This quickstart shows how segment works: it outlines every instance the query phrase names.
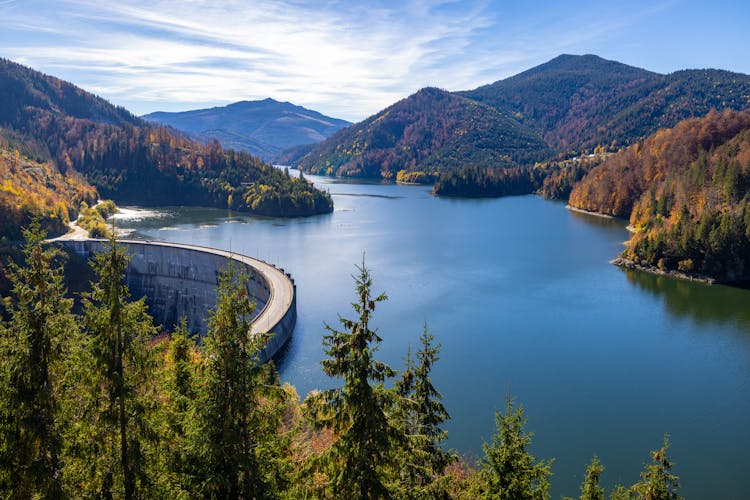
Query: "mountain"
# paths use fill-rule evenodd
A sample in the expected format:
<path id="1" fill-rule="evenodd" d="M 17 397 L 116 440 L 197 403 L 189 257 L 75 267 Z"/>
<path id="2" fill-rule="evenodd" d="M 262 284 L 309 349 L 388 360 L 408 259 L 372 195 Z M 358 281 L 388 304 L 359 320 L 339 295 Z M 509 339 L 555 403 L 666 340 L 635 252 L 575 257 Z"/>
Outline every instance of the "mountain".
<path id="1" fill-rule="evenodd" d="M 721 70 L 686 70 L 664 75 L 591 55 L 562 55 L 548 62 L 514 76 L 473 90 L 451 93 L 434 89 L 424 89 L 358 124 L 344 130 L 312 148 L 304 147 L 285 151 L 276 159 L 312 172 L 372 177 L 393 178 L 396 171 L 430 173 L 421 178 L 431 179 L 454 168 L 490 168 L 530 165 L 539 160 L 561 159 L 597 149 L 614 151 L 645 138 L 662 128 L 673 127 L 681 120 L 706 114 L 712 109 L 740 110 L 750 107 L 750 76 Z M 485 179 L 484 175 L 476 170 L 452 179 L 459 195 L 463 184 L 472 194 L 488 192 L 512 192 L 535 183 L 522 182 L 516 177 L 495 176 L 493 189 L 476 190 L 467 184 L 473 179 Z M 515 186 L 503 186 L 506 180 Z"/>
<path id="2" fill-rule="evenodd" d="M 750 282 L 750 111 L 738 112 L 726 110 L 721 113 L 712 111 L 703 117 L 684 120 L 671 129 L 661 130 L 647 139 L 612 156 L 601 165 L 592 169 L 572 191 L 569 202 L 573 207 L 628 218 L 635 232 L 624 253 L 626 259 L 637 264 L 666 271 L 673 270 L 710 276 L 728 282 Z"/>
<path id="3" fill-rule="evenodd" d="M 398 171 L 407 171 L 431 177 L 444 170 L 456 168 L 469 164 L 484 167 L 530 162 L 552 154 L 545 143 L 525 126 L 496 109 L 437 88 L 425 88 L 360 123 L 345 128 L 314 147 L 300 158 L 294 159 L 293 164 L 306 171 L 323 174 L 396 179 Z"/>
<path id="4" fill-rule="evenodd" d="M 283 150 L 300 145 L 320 142 L 351 123 L 346 121 L 326 116 L 320 113 L 286 102 L 280 102 L 270 98 L 256 101 L 242 101 L 222 107 L 181 112 L 157 112 L 144 115 L 144 119 L 191 133 L 194 137 L 207 141 L 215 138 L 225 147 L 249 152 L 265 161 L 269 161 Z"/>
<path id="5" fill-rule="evenodd" d="M 151 124 L 71 84 L 4 59 L 0 59 L 0 148 L 3 152 L 5 178 L 2 191 L 17 194 L 17 212 L 5 211 L 1 216 L 7 221 L 23 222 L 36 215 L 41 216 L 46 227 L 55 230 L 60 228 L 52 219 L 76 215 L 79 201 L 89 200 L 92 194 L 113 198 L 116 202 L 146 205 L 176 204 L 227 207 L 265 215 L 286 216 L 304 215 L 332 211 L 332 202 L 328 194 L 316 189 L 304 179 L 293 179 L 283 172 L 246 153 L 225 150 L 216 142 L 205 145 L 165 127 Z M 38 176 L 38 181 L 53 187 L 56 183 L 75 185 L 82 191 L 54 189 L 60 199 L 50 202 L 61 210 L 48 210 L 49 203 L 27 193 L 35 190 L 33 182 L 21 171 Z M 4 234 L 13 233 L 12 227 L 3 227 Z"/>
<path id="6" fill-rule="evenodd" d="M 536 132 L 558 153 L 566 154 L 590 150 L 599 145 L 618 147 L 642 140 L 661 128 L 673 127 L 681 120 L 706 114 L 711 109 L 744 109 L 750 107 L 750 76 L 721 70 L 686 70 L 664 75 L 629 66 L 618 62 L 606 60 L 594 55 L 561 55 L 553 60 L 509 78 L 459 94 L 497 108 L 510 114 Z"/>

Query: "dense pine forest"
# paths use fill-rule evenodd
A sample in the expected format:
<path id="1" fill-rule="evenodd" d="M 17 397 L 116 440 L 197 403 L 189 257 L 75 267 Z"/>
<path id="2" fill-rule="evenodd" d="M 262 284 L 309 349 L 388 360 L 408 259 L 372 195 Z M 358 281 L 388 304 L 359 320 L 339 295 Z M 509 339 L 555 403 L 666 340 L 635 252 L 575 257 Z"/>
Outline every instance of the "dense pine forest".
<path id="1" fill-rule="evenodd" d="M 468 167 L 440 173 L 433 187 L 433 194 L 440 196 L 469 197 L 497 197 L 538 193 L 549 199 L 567 199 L 575 185 L 595 166 L 600 164 L 607 157 L 603 152 L 565 160 L 539 163 L 529 167 L 488 169 Z"/>
<path id="2" fill-rule="evenodd" d="M 294 178 L 246 153 L 223 149 L 217 142 L 202 144 L 172 129 L 150 124 L 71 84 L 0 58 L 0 176 L 3 182 L 0 196 L 3 236 L 14 237 L 20 233 L 20 227 L 38 215 L 46 229 L 56 233 L 64 230 L 66 222 L 77 215 L 81 200 L 90 204 L 99 195 L 123 203 L 146 205 L 197 205 L 225 207 L 262 215 L 295 216 L 329 212 L 333 209 L 330 196 L 302 178 Z"/>
<path id="3" fill-rule="evenodd" d="M 441 349 L 425 325 L 417 351 L 408 357 L 400 373 L 375 358 L 381 339 L 370 325 L 376 308 L 387 296 L 374 293 L 372 275 L 364 263 L 357 268 L 352 316 L 339 316 L 339 324 L 325 326 L 323 371 L 334 380 L 334 388 L 310 393 L 301 403 L 293 387 L 282 385 L 272 363 L 259 365 L 257 355 L 265 337 L 249 336 L 252 308 L 242 274 L 229 265 L 219 278 L 217 305 L 209 317 L 207 334 L 200 341 L 182 325 L 170 333 L 161 331 L 148 314 L 144 299 L 133 300 L 123 280 L 128 257 L 113 238 L 108 249 L 90 263 L 95 277 L 90 290 L 81 296 L 82 313 L 72 313 L 73 303 L 63 285 L 63 253 L 46 243 L 36 222 L 25 232 L 24 263 L 11 269 L 12 293 L 5 302 L 9 319 L 0 328 L 0 489 L 5 498 L 476 498 L 547 499 L 554 462 L 532 457 L 523 409 L 508 396 L 504 409 L 495 415 L 496 433 L 477 463 L 470 463 L 443 446 L 447 436 L 442 426 L 450 417 L 430 376 Z M 679 485 L 666 454 L 669 444 L 666 437 L 661 448 L 653 452 L 638 481 L 629 487 L 617 486 L 610 492 L 613 499 L 674 499 Z M 586 469 L 580 499 L 603 499 L 606 493 L 599 483 L 605 469 L 595 456 Z"/>

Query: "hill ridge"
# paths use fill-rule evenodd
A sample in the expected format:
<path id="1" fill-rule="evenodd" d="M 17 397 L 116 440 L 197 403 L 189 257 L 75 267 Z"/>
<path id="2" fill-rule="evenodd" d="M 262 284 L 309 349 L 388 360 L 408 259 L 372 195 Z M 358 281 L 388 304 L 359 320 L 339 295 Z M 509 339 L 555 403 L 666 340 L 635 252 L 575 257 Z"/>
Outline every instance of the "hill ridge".
<path id="1" fill-rule="evenodd" d="M 261 100 L 242 100 L 222 106 L 174 112 L 157 111 L 143 116 L 146 120 L 170 126 L 188 133 L 193 137 L 206 142 L 215 139 L 225 146 L 249 152 L 266 161 L 270 160 L 283 150 L 300 145 L 319 142 L 349 124 L 349 122 L 327 116 L 317 111 L 285 101 L 279 101 L 269 97 Z"/>

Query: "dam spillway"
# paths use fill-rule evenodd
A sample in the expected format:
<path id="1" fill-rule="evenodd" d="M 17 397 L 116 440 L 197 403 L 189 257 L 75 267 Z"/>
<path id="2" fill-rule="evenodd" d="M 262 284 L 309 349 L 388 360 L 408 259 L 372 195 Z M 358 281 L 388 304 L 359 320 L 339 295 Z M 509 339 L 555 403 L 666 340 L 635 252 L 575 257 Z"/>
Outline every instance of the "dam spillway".
<path id="1" fill-rule="evenodd" d="M 146 302 L 154 321 L 169 332 L 183 317 L 187 319 L 188 331 L 206 334 L 209 313 L 216 305 L 219 272 L 231 261 L 248 271 L 249 279 L 246 283 L 247 290 L 256 307 L 251 329 L 251 334 L 268 333 L 273 335 L 259 354 L 262 363 L 272 358 L 290 338 L 296 322 L 296 292 L 293 280 L 284 271 L 261 260 L 219 249 L 175 243 L 133 240 L 118 240 L 118 244 L 125 248 L 130 258 L 126 272 L 126 281 L 133 298 L 146 297 Z M 90 258 L 108 248 L 108 241 L 99 239 L 84 239 L 80 240 L 59 240 L 58 243 L 83 258 Z"/>

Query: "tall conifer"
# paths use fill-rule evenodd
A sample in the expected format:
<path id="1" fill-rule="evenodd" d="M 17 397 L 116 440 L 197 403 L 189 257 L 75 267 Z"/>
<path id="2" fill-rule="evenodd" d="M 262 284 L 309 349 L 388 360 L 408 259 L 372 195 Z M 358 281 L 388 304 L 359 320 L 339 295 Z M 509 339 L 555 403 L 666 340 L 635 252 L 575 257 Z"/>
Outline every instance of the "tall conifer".
<path id="1" fill-rule="evenodd" d="M 550 498 L 549 491 L 549 477 L 551 473 L 551 462 L 537 462 L 527 449 L 530 444 L 532 435 L 524 432 L 526 420 L 523 416 L 523 407 L 513 408 L 512 399 L 508 396 L 505 414 L 496 412 L 496 423 L 497 431 L 491 443 L 484 445 L 485 457 L 482 462 L 478 487 L 474 493 L 475 498 L 499 500 L 542 500 Z"/>
<path id="2" fill-rule="evenodd" d="M 276 496 L 284 487 L 284 478 L 277 474 L 274 467 L 284 445 L 282 438 L 277 443 L 280 413 L 274 404 L 263 405 L 268 400 L 275 401 L 282 397 L 283 392 L 279 386 L 278 377 L 272 363 L 260 364 L 259 353 L 266 339 L 264 335 L 252 336 L 250 329 L 255 306 L 246 288 L 247 276 L 235 270 L 232 263 L 220 274 L 216 309 L 211 314 L 202 352 L 202 365 L 199 378 L 195 425 L 189 430 L 197 458 L 193 475 L 198 481 L 197 487 L 204 498 L 267 498 Z"/>
<path id="3" fill-rule="evenodd" d="M 128 256 L 112 234 L 108 250 L 95 256 L 92 266 L 99 279 L 85 301 L 84 322 L 89 335 L 94 374 L 92 378 L 92 394 L 95 440 L 90 464 L 95 495 L 107 498 L 112 496 L 132 499 L 148 487 L 144 449 L 150 434 L 145 415 L 152 399 L 147 393 L 153 371 L 153 357 L 146 343 L 156 331 L 143 298 L 133 302 L 124 279 Z"/>
<path id="4" fill-rule="evenodd" d="M 363 261 L 355 280 L 358 301 L 351 304 L 358 318 L 354 320 L 340 317 L 341 331 L 326 325 L 328 332 L 323 341 L 328 358 L 322 361 L 323 371 L 330 377 L 343 378 L 343 386 L 316 394 L 307 403 L 313 411 L 316 424 L 332 430 L 337 438 L 325 458 L 325 470 L 331 485 L 329 493 L 339 498 L 365 499 L 384 498 L 389 496 L 387 484 L 395 466 L 394 447 L 402 442 L 399 431 L 389 421 L 385 410 L 393 405 L 394 392 L 384 388 L 383 382 L 394 375 L 394 371 L 387 365 L 373 358 L 381 339 L 370 327 L 370 321 L 377 303 L 387 299 L 386 294 L 372 295 L 372 276 Z"/>
<path id="5" fill-rule="evenodd" d="M 59 417 L 60 405 L 58 377 L 65 350 L 77 331 L 77 326 L 71 313 L 72 301 L 66 298 L 60 250 L 50 247 L 44 248 L 44 234 L 35 220 L 24 233 L 26 240 L 24 248 L 25 264 L 21 266 L 12 265 L 10 278 L 13 285 L 13 299 L 9 302 L 10 324 L 0 327 L 0 360 L 2 364 L 0 386 L 0 487 L 5 492 L 2 496 L 12 498 L 55 498 L 63 495 L 60 473 L 60 455 L 62 444 Z"/>
<path id="6" fill-rule="evenodd" d="M 409 497 L 446 497 L 443 481 L 436 480 L 444 473 L 445 469 L 454 459 L 454 455 L 442 449 L 440 444 L 447 438 L 447 433 L 440 426 L 450 418 L 441 401 L 442 396 L 433 385 L 430 376 L 433 365 L 439 360 L 440 345 L 433 345 L 434 338 L 429 332 L 426 325 L 420 338 L 421 347 L 416 356 L 416 365 L 408 352 L 406 366 L 395 386 L 399 397 L 398 418 L 407 439 L 407 445 L 401 456 L 400 473 L 400 483 L 405 495 Z"/>

